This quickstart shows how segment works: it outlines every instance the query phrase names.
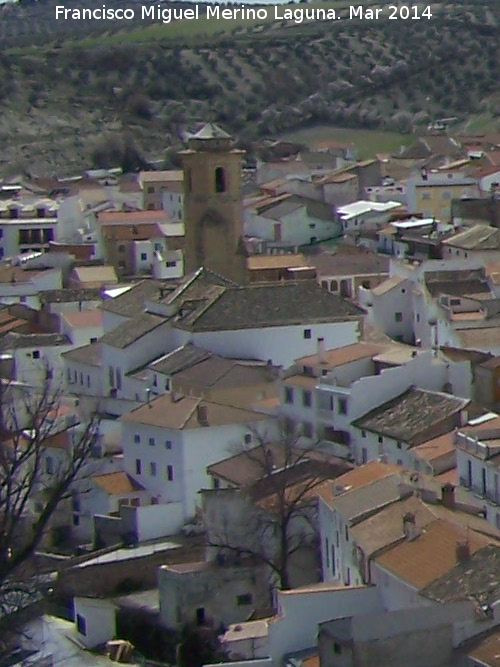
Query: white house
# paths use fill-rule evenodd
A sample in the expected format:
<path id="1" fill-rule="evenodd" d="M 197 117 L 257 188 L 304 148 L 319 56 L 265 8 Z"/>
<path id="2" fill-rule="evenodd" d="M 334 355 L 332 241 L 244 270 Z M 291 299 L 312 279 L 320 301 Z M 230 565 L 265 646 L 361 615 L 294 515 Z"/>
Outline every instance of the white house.
<path id="1" fill-rule="evenodd" d="M 182 503 L 184 521 L 193 517 L 201 503 L 197 491 L 210 485 L 210 479 L 205 468 L 251 443 L 257 431 L 265 440 L 275 436 L 275 420 L 267 415 L 199 399 L 169 395 L 162 395 L 122 416 L 123 434 L 124 468 L 135 479 L 141 483 L 158 504 Z"/>

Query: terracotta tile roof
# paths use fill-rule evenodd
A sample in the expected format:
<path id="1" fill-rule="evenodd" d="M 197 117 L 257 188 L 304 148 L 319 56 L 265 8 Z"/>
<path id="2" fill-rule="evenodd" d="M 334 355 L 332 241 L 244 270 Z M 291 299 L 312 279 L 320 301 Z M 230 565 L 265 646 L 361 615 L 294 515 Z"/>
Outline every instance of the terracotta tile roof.
<path id="1" fill-rule="evenodd" d="M 287 254 L 285 255 L 260 255 L 252 256 L 247 258 L 247 268 L 250 270 L 261 270 L 277 268 L 305 267 L 307 266 L 307 262 L 303 254 Z"/>
<path id="2" fill-rule="evenodd" d="M 168 213 L 164 210 L 154 211 L 156 210 L 141 210 L 139 211 L 105 211 L 98 214 L 97 218 L 99 223 L 110 223 L 115 222 L 129 224 L 129 223 L 136 224 L 145 223 L 153 221 L 158 223 L 167 222 L 171 219 Z"/>
<path id="3" fill-rule="evenodd" d="M 405 541 L 379 556 L 375 558 L 377 564 L 386 569 L 415 588 L 420 589 L 424 588 L 449 571 L 457 564 L 456 544 L 468 540 L 472 554 L 488 544 L 490 540 L 474 532 L 454 525 L 444 520 L 436 520 L 423 529 L 422 534 L 417 538 L 411 541 Z"/>
<path id="4" fill-rule="evenodd" d="M 463 345 L 470 348 L 475 349 L 482 347 L 492 346 L 497 347 L 499 339 L 499 330 L 498 326 L 487 326 L 485 327 L 477 327 L 466 329 L 460 329 L 456 331 L 458 337 Z"/>
<path id="5" fill-rule="evenodd" d="M 87 309 L 89 310 L 75 311 L 66 311 L 61 314 L 61 316 L 71 327 L 75 328 L 98 327 L 102 326 L 103 316 L 102 310 L 94 309 Z"/>
<path id="6" fill-rule="evenodd" d="M 283 384 L 286 386 L 297 387 L 308 389 L 314 389 L 320 380 L 316 377 L 312 377 L 300 374 L 296 374 L 291 376 L 290 376 L 283 380 Z"/>
<path id="7" fill-rule="evenodd" d="M 161 183 L 166 182 L 183 182 L 184 178 L 184 174 L 182 170 L 166 170 L 162 171 L 143 171 L 139 173 L 139 178 L 141 182 L 149 183 L 153 183 L 157 182 Z"/>
<path id="8" fill-rule="evenodd" d="M 73 268 L 72 274 L 76 280 L 83 284 L 99 282 L 103 283 L 116 284 L 118 280 L 115 270 L 112 266 L 82 266 Z"/>
<path id="9" fill-rule="evenodd" d="M 401 276 L 394 276 L 384 281 L 372 289 L 372 293 L 377 296 L 382 295 L 390 291 L 398 286 L 407 279 Z"/>
<path id="10" fill-rule="evenodd" d="M 436 481 L 437 481 L 443 485 L 448 483 L 452 484 L 457 487 L 458 483 L 458 471 L 456 467 L 445 472 L 435 476 Z"/>
<path id="11" fill-rule="evenodd" d="M 168 318 L 148 313 L 142 313 L 130 319 L 107 332 L 101 337 L 100 342 L 107 345 L 120 349 L 124 349 L 167 322 Z"/>
<path id="12" fill-rule="evenodd" d="M 399 467 L 374 460 L 361 466 L 357 467 L 336 479 L 335 486 L 339 491 L 342 487 L 345 492 L 357 489 L 400 471 Z M 326 502 L 330 502 L 335 498 L 333 485 L 326 485 L 319 490 L 319 494 Z"/>
<path id="13" fill-rule="evenodd" d="M 485 667 L 500 667 L 500 628 L 497 627 L 471 640 L 463 647 L 462 652 L 477 663 Z"/>
<path id="14" fill-rule="evenodd" d="M 419 593 L 437 602 L 452 602 L 467 599 L 475 601 L 479 605 L 497 603 L 500 599 L 500 545 L 490 543 L 480 548 L 476 548 L 469 538 L 470 550 L 470 558 L 465 562 L 455 562 L 453 568 L 446 572 Z"/>
<path id="15" fill-rule="evenodd" d="M 386 349 L 389 346 L 360 342 L 333 349 L 327 350 L 322 354 L 324 361 L 320 363 L 318 354 L 306 356 L 295 360 L 296 364 L 307 366 L 323 365 L 326 367 L 337 367 L 355 361 L 366 358 L 370 358 Z"/>
<path id="16" fill-rule="evenodd" d="M 131 493 L 144 490 L 143 486 L 123 471 L 119 471 L 106 474 L 92 476 L 92 480 L 96 484 L 110 495 L 118 495 Z"/>
<path id="17" fill-rule="evenodd" d="M 367 559 L 377 552 L 404 539 L 404 528 L 403 517 L 408 513 L 415 515 L 416 526 L 420 529 L 435 521 L 436 517 L 431 510 L 418 498 L 412 495 L 394 503 L 382 509 L 374 515 L 351 527 L 350 531 L 357 545 L 361 547 Z"/>
<path id="18" fill-rule="evenodd" d="M 116 297 L 105 300 L 101 307 L 103 310 L 114 313 L 123 317 L 133 317 L 139 312 L 144 310 L 146 301 L 160 295 L 165 291 L 170 291 L 166 283 L 155 280 L 143 280 L 134 284 L 130 289 Z"/>
<path id="19" fill-rule="evenodd" d="M 411 388 L 402 394 L 374 409 L 362 417 L 355 420 L 353 424 L 356 428 L 373 432 L 407 443 L 413 446 L 420 444 L 425 441 L 429 431 L 434 425 L 437 429 L 443 421 L 457 415 L 469 404 L 471 400 L 458 398 L 444 393 Z"/>
<path id="20" fill-rule="evenodd" d="M 164 236 L 159 223 L 145 223 L 127 224 L 129 223 L 121 225 L 102 225 L 102 231 L 103 237 L 112 241 L 131 241 L 148 240 L 152 238 L 160 238 Z"/>
<path id="21" fill-rule="evenodd" d="M 222 404 L 215 403 L 196 398 L 184 397 L 174 401 L 171 395 L 165 394 L 154 399 L 149 404 L 145 404 L 123 415 L 120 420 L 127 422 L 146 424 L 176 430 L 227 425 L 237 423 L 244 424 L 269 419 L 268 415 Z"/>
<path id="22" fill-rule="evenodd" d="M 455 451 L 454 440 L 454 431 L 449 432 L 425 442 L 424 442 L 413 449 L 414 453 L 421 459 L 431 462 L 450 453 Z"/>
<path id="23" fill-rule="evenodd" d="M 464 230 L 450 238 L 443 241 L 443 245 L 446 245 L 467 250 L 496 250 L 500 249 L 500 230 L 483 224 L 478 224 Z"/>
<path id="24" fill-rule="evenodd" d="M 71 361 L 95 367 L 100 367 L 102 364 L 102 345 L 99 341 L 91 344 L 72 349 L 62 354 L 61 356 Z"/>

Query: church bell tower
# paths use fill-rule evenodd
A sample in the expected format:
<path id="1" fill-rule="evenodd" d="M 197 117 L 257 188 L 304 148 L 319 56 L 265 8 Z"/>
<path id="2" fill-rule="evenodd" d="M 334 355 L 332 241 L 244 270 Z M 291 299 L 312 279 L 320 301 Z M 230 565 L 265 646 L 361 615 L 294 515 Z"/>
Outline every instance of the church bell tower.
<path id="1" fill-rule="evenodd" d="M 188 140 L 188 149 L 181 152 L 184 174 L 185 270 L 187 274 L 202 266 L 238 283 L 246 283 L 246 256 L 243 243 L 243 212 L 241 192 L 241 164 L 244 151 L 233 148 L 233 138 L 215 124 L 207 124 Z"/>

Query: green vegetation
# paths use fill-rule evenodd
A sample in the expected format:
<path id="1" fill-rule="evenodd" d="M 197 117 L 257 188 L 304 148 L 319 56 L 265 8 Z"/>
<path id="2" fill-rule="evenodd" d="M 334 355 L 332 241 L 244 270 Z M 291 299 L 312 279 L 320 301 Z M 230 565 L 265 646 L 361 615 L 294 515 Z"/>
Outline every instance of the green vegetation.
<path id="1" fill-rule="evenodd" d="M 434 5 L 432 21 L 336 21 L 295 24 L 280 20 L 257 26 L 233 24 L 233 32 L 216 35 L 217 26 L 231 25 L 231 21 L 180 21 L 170 25 L 132 26 L 131 30 L 100 35 L 79 35 L 83 39 L 60 42 L 53 48 L 33 46 L 29 52 L 0 52 L 0 137 L 4 149 L 0 158 L 0 172 L 29 170 L 59 170 L 69 164 L 75 168 L 117 160 L 139 168 L 145 157 L 173 163 L 181 131 L 194 122 L 210 119 L 225 126 L 247 147 L 265 137 L 339 138 L 356 143 L 362 156 L 394 150 L 437 118 L 455 116 L 465 131 L 496 130 L 500 116 L 498 66 L 499 22 L 493 11 L 498 0 L 465 0 L 452 4 Z M 25 27 L 35 22 L 26 20 L 28 8 L 22 6 Z M 35 3 L 33 12 L 42 12 L 41 3 Z"/>
<path id="2" fill-rule="evenodd" d="M 358 156 L 362 159 L 371 157 L 377 153 L 393 152 L 403 145 L 409 145 L 415 138 L 411 135 L 385 131 L 342 128 L 327 126 L 316 126 L 309 128 L 304 128 L 284 134 L 281 139 L 308 145 L 312 145 L 318 142 L 335 141 L 351 143 L 356 147 Z"/>

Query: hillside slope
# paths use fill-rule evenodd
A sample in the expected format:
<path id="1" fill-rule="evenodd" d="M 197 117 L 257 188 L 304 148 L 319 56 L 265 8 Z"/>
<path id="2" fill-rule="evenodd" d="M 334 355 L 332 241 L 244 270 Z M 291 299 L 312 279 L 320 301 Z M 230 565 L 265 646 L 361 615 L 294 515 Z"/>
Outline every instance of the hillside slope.
<path id="1" fill-rule="evenodd" d="M 231 129 L 246 143 L 263 136 L 272 136 L 305 125 L 330 124 L 342 127 L 382 128 L 406 133 L 436 117 L 455 116 L 464 123 L 477 114 L 486 115 L 496 127 L 500 112 L 498 45 L 500 41 L 500 14 L 497 0 L 480 0 L 435 6 L 434 18 L 424 21 L 337 21 L 296 24 L 275 21 L 260 27 L 239 28 L 228 34 L 173 38 L 171 32 L 162 40 L 160 32 L 154 41 L 143 41 L 144 30 L 95 38 L 93 42 L 67 41 L 52 47 L 0 53 L 0 137 L 4 149 L 0 158 L 0 172 L 75 170 L 92 163 L 100 165 L 124 161 L 126 166 L 140 167 L 139 155 L 158 159 L 173 152 L 178 143 L 178 131 L 191 122 L 212 119 Z"/>

